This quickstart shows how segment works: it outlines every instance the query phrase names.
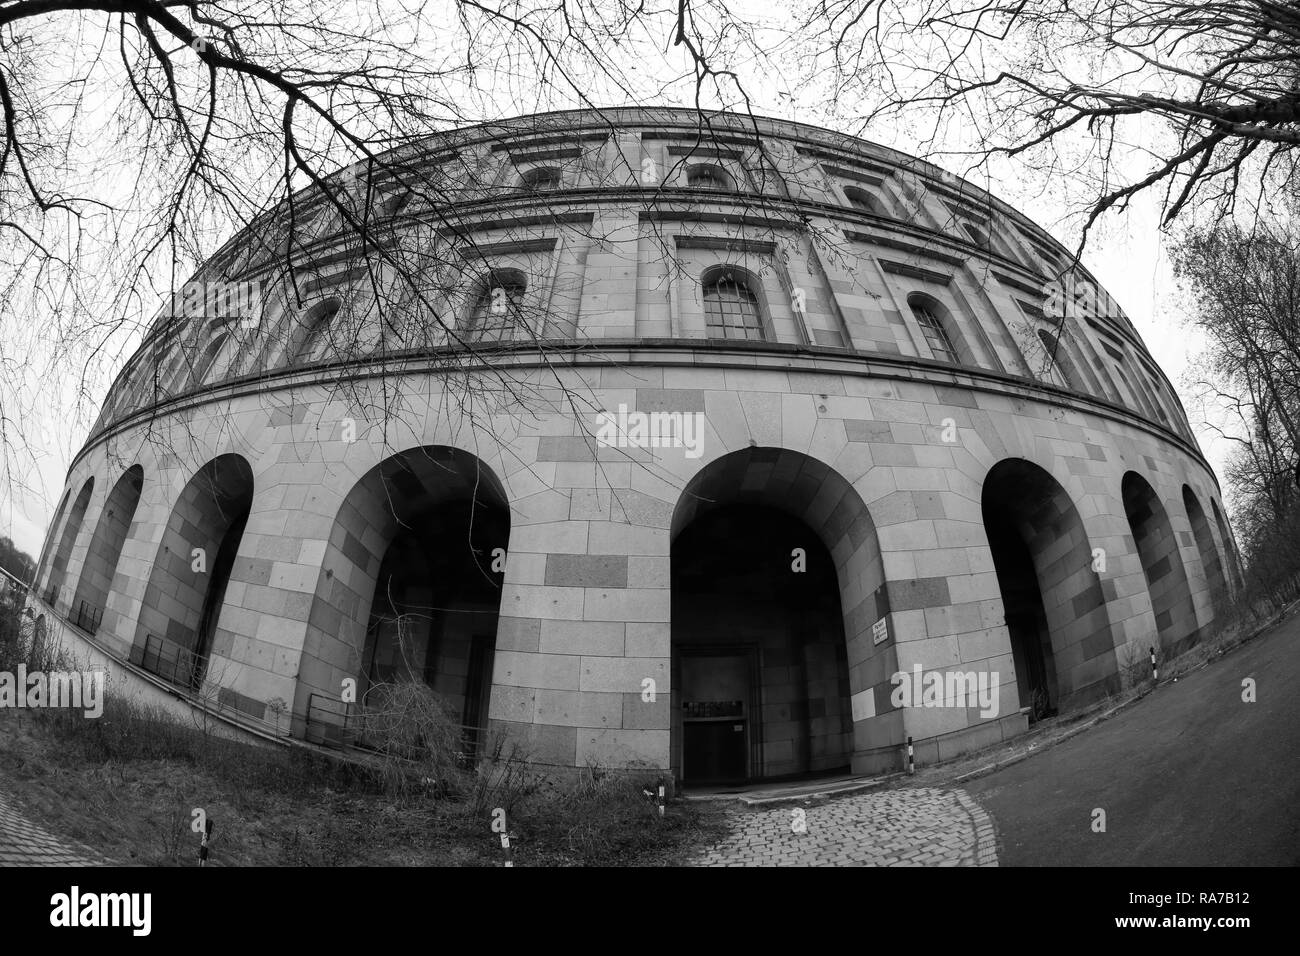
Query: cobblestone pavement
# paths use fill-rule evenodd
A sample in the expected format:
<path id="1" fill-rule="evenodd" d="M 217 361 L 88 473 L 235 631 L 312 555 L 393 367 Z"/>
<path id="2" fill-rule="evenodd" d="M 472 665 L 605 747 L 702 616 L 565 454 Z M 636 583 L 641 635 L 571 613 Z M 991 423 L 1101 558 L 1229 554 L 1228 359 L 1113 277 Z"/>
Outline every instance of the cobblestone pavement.
<path id="1" fill-rule="evenodd" d="M 0 793 L 0 867 L 9 866 L 99 866 L 106 862 L 90 849 L 56 837 L 24 817 L 4 795 Z"/>
<path id="2" fill-rule="evenodd" d="M 860 794 L 811 805 L 788 803 L 757 811 L 738 809 L 731 811 L 731 833 L 726 839 L 702 852 L 693 864 L 699 866 L 833 866 L 850 865 L 917 866 L 997 865 L 995 832 L 991 818 L 963 789 L 908 788 Z"/>

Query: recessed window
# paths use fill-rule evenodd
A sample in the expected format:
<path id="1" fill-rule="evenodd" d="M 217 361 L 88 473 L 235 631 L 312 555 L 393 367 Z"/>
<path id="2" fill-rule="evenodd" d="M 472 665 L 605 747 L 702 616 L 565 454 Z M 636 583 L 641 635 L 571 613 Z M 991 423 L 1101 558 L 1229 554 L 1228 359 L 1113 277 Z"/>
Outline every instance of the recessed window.
<path id="1" fill-rule="evenodd" d="M 522 185 L 524 189 L 536 192 L 542 192 L 558 190 L 561 186 L 561 174 L 559 169 L 554 167 L 540 167 L 528 171 L 522 178 Z"/>
<path id="2" fill-rule="evenodd" d="M 845 195 L 851 205 L 856 209 L 876 215 L 881 215 L 882 211 L 878 200 L 870 193 L 860 187 L 849 186 L 844 189 Z"/>
<path id="3" fill-rule="evenodd" d="M 989 247 L 989 238 L 987 232 L 983 229 L 975 224 L 970 222 L 963 222 L 962 225 L 964 230 L 975 245 L 985 248 Z"/>
<path id="4" fill-rule="evenodd" d="M 710 164 L 697 164 L 691 166 L 687 171 L 687 185 L 693 188 L 711 189 L 729 191 L 733 189 L 733 183 L 730 176 L 718 166 Z"/>
<path id="5" fill-rule="evenodd" d="M 411 190 L 402 190 L 392 194 L 384 200 L 381 209 L 381 217 L 386 218 L 394 217 L 403 211 L 409 203 L 413 195 Z"/>
<path id="6" fill-rule="evenodd" d="M 1066 387 L 1072 388 L 1076 386 L 1068 369 L 1069 360 L 1062 347 L 1058 338 L 1050 331 L 1043 329 L 1038 329 L 1037 334 L 1048 358 L 1049 368 L 1055 366 L 1065 382 Z"/>
<path id="7" fill-rule="evenodd" d="M 941 307 L 927 297 L 914 296 L 909 298 L 909 304 L 935 359 L 954 364 L 959 364 L 958 354 L 941 318 Z"/>
<path id="8" fill-rule="evenodd" d="M 228 338 L 228 333 L 222 332 L 211 341 L 203 353 L 197 366 L 194 378 L 194 385 L 203 385 Z"/>
<path id="9" fill-rule="evenodd" d="M 722 270 L 706 278 L 704 285 L 704 300 L 707 330 L 710 337 L 732 339 L 763 340 L 765 336 L 759 299 L 750 285 L 751 278 L 734 270 Z"/>
<path id="10" fill-rule="evenodd" d="M 294 349 L 291 361 L 295 364 L 311 360 L 318 349 L 321 341 L 333 320 L 340 310 L 341 304 L 338 299 L 331 299 L 314 306 L 308 311 L 300 326 L 300 338 L 298 347 Z"/>
<path id="11" fill-rule="evenodd" d="M 516 327 L 522 311 L 527 285 L 525 277 L 517 270 L 511 269 L 493 273 L 482 285 L 467 321 L 466 332 L 482 339 L 493 339 L 506 337 L 510 330 Z"/>

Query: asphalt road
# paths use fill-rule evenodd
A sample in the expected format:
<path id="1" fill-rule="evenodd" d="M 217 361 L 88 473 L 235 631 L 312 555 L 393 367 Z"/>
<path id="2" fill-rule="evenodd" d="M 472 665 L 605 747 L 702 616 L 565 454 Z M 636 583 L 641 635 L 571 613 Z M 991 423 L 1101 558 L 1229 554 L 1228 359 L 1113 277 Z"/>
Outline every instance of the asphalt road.
<path id="1" fill-rule="evenodd" d="M 1172 684 L 1166 684 L 1115 717 L 1039 755 L 967 784 L 967 790 L 991 813 L 999 830 L 1001 865 L 1244 866 L 1300 865 L 1300 616 L 1293 616 L 1269 633 Z M 1242 681 L 1255 679 L 1257 703 L 1244 703 Z M 1092 832 L 1096 808 L 1105 810 L 1105 833 Z"/>

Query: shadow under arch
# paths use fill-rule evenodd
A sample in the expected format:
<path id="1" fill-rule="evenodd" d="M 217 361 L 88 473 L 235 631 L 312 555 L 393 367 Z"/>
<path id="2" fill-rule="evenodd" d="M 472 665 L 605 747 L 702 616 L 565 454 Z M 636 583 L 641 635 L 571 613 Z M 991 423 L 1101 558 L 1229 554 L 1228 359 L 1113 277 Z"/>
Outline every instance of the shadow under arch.
<path id="1" fill-rule="evenodd" d="M 1168 657 L 1176 656 L 1196 641 L 1199 635 L 1193 602 L 1185 569 L 1167 512 L 1151 485 L 1134 470 L 1123 475 L 1121 491 L 1125 512 L 1147 584 L 1160 646 Z"/>
<path id="2" fill-rule="evenodd" d="M 1007 458 L 995 464 L 985 476 L 981 496 L 983 520 L 1003 602 L 1006 626 L 1009 634 L 1020 707 L 1029 707 L 1031 721 L 1081 705 L 1120 690 L 1121 681 L 1107 604 L 1113 594 L 1095 557 L 1082 520 L 1066 489 L 1042 467 L 1022 458 Z"/>
<path id="3" fill-rule="evenodd" d="M 888 612 L 882 560 L 874 524 L 859 493 L 836 470 L 800 452 L 772 447 L 749 447 L 718 458 L 692 477 L 678 499 L 671 525 L 671 768 L 686 783 L 790 776 L 849 768 L 860 774 L 899 766 L 904 714 L 889 703 L 897 657 L 892 640 L 874 645 L 871 625 Z"/>
<path id="4" fill-rule="evenodd" d="M 214 653 L 230 653 L 232 638 L 228 633 L 219 641 L 217 627 L 254 495 L 254 477 L 249 461 L 235 452 L 214 457 L 195 472 L 176 499 L 160 542 L 145 590 L 129 660 L 180 687 L 198 691 L 207 675 L 207 658 Z"/>
<path id="5" fill-rule="evenodd" d="M 93 476 L 86 480 L 73 503 L 52 559 L 44 595 L 50 605 L 57 608 L 59 595 L 64 583 L 73 548 L 79 535 L 94 487 L 94 480 Z"/>
<path id="6" fill-rule="evenodd" d="M 358 480 L 343 499 L 331 529 L 311 607 L 298 676 L 293 712 L 293 735 L 332 747 L 350 743 L 358 708 L 343 706 L 343 680 L 355 680 L 355 704 L 364 706 L 369 687 L 396 681 L 424 681 L 461 717 L 469 753 L 479 744 L 487 719 L 504 564 L 495 559 L 508 548 L 510 513 L 503 485 L 490 468 L 475 455 L 449 446 L 419 446 L 387 457 Z"/>
<path id="7" fill-rule="evenodd" d="M 1227 583 L 1222 565 L 1206 515 L 1190 485 L 1183 484 L 1182 491 L 1184 509 L 1187 514 L 1209 589 L 1212 608 L 1216 616 L 1221 616 L 1226 609 L 1228 600 Z"/>
<path id="8" fill-rule="evenodd" d="M 129 533 L 142 490 L 144 478 L 143 468 L 137 464 L 127 469 L 114 485 L 102 509 L 89 545 L 70 611 L 74 623 L 93 634 L 97 630 L 126 539 Z"/>

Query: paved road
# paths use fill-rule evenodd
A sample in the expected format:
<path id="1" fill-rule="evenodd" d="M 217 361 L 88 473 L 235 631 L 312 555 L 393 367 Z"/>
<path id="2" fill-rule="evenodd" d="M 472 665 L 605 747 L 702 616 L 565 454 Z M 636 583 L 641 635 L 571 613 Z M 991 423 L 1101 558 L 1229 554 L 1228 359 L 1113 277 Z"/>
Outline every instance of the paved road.
<path id="1" fill-rule="evenodd" d="M 972 796 L 993 815 L 999 832 L 1001 865 L 1125 865 L 1245 866 L 1300 865 L 1300 617 L 1293 617 L 1265 636 L 1172 684 L 1163 685 L 1135 706 L 1050 750 L 966 785 Z M 1242 702 L 1242 680 L 1255 679 L 1257 703 Z M 1093 809 L 1105 810 L 1106 833 L 1092 832 Z"/>
<path id="2" fill-rule="evenodd" d="M 756 811 L 733 809 L 730 821 L 731 830 L 726 839 L 702 852 L 694 862 L 697 866 L 807 866 L 811 865 L 920 866 L 997 865 L 993 826 L 986 813 L 960 789 L 910 788 L 856 795 L 809 806 L 793 803 Z"/>
<path id="3" fill-rule="evenodd" d="M 0 866 L 96 866 L 105 861 L 89 849 L 57 837 L 33 823 L 0 794 Z"/>

